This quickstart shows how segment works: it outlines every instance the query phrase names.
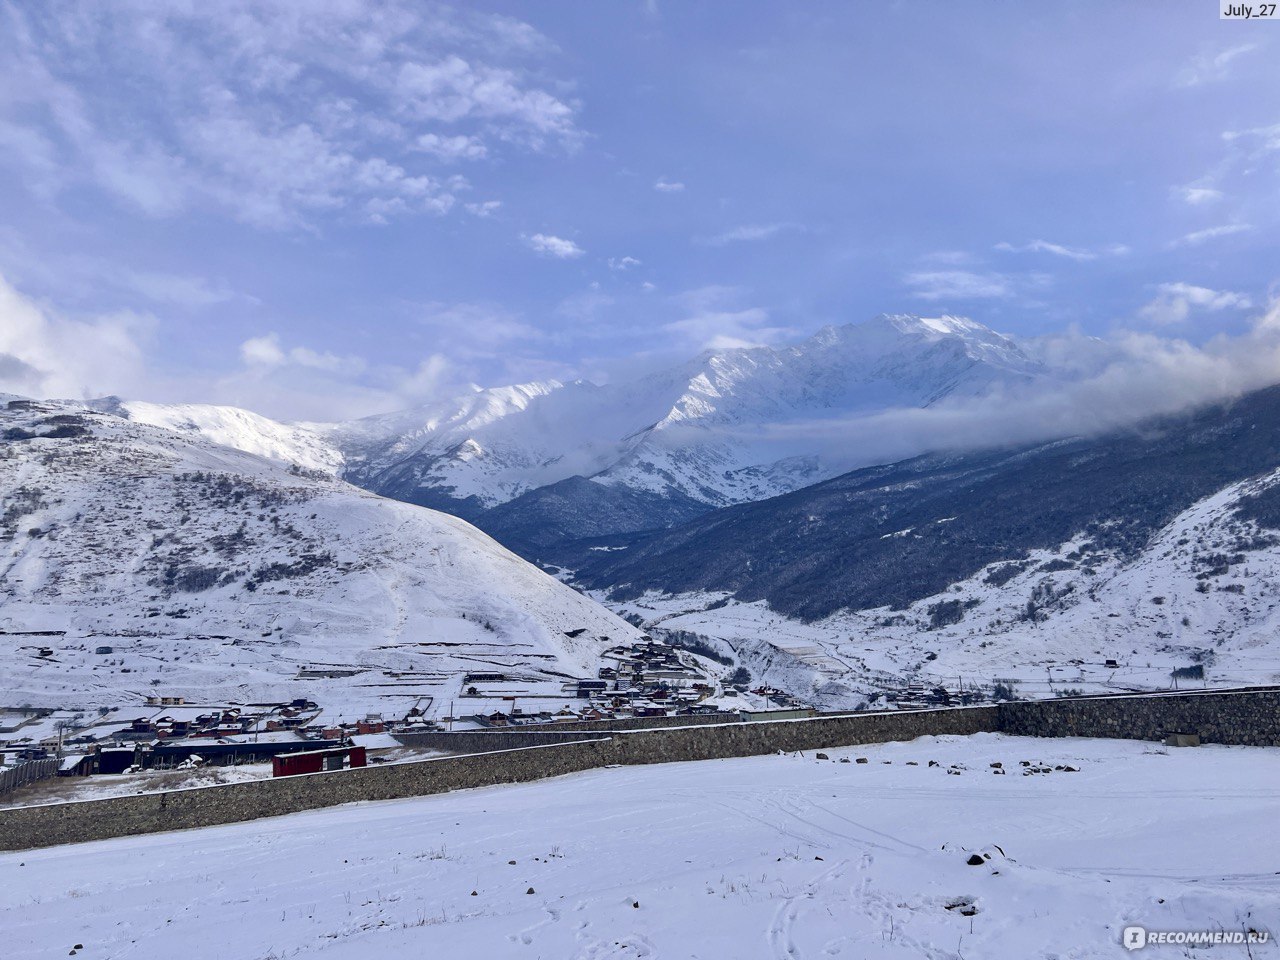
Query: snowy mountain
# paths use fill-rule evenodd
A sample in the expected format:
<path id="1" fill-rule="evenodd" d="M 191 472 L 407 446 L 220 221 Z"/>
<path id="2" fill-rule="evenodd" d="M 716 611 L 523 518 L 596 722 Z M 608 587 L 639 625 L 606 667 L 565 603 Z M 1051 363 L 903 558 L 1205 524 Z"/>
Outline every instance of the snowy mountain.
<path id="1" fill-rule="evenodd" d="M 1038 376 L 1042 369 L 1012 341 L 972 321 L 948 317 L 933 319 L 901 315 L 879 317 L 865 324 L 828 327 L 796 346 L 743 348 L 700 357 L 682 371 L 682 391 L 661 419 L 640 433 L 619 460 L 595 478 L 599 482 L 663 494 L 676 491 L 715 506 L 748 501 L 798 488 L 831 473 L 805 441 L 780 441 L 768 438 L 760 428 L 816 419 L 829 419 L 893 407 L 926 407 L 944 398 L 978 395 L 997 383 Z"/>
<path id="2" fill-rule="evenodd" d="M 290 467 L 210 442 L 202 434 L 213 425 L 232 429 L 257 422 L 226 413 L 216 422 L 197 409 L 190 429 L 173 430 L 175 413 L 130 404 L 130 418 L 69 403 L 16 400 L 0 409 L 0 671 L 12 702 L 114 704 L 154 693 L 218 702 L 311 698 L 337 713 L 376 709 L 399 715 L 416 703 L 429 714 L 442 712 L 464 671 L 503 669 L 532 679 L 594 674 L 601 649 L 638 635 L 629 625 L 512 554 L 461 520 L 359 490 L 318 470 Z M 160 419 L 163 429 L 139 420 Z"/>
<path id="3" fill-rule="evenodd" d="M 217 444 L 246 452 L 285 464 L 336 475 L 341 471 L 343 463 L 342 453 L 306 426 L 284 424 L 238 407 L 204 404 L 159 404 L 140 401 L 121 401 L 117 397 L 92 402 L 92 407 L 133 421 L 203 438 Z"/>
<path id="4" fill-rule="evenodd" d="M 470 519 L 486 508 L 511 499 L 528 490 L 581 473 L 594 473 L 606 467 L 616 455 L 612 439 L 635 427 L 609 391 L 584 381 L 566 384 L 554 381 L 477 390 L 464 396 L 418 408 L 331 426 L 324 435 L 346 458 L 345 475 L 351 482 L 386 496 L 443 509 Z"/>
<path id="5" fill-rule="evenodd" d="M 834 704 L 847 701 L 852 690 L 885 690 L 914 678 L 925 684 L 991 685 L 993 678 L 1014 678 L 1028 694 L 1049 695 L 1060 689 L 1143 689 L 1169 687 L 1175 669 L 1212 683 L 1268 683 L 1280 676 L 1280 442 L 1280 386 L 1219 406 L 1149 422 L 1122 433 L 1003 451 L 916 460 L 857 471 L 785 496 L 718 510 L 671 530 L 640 536 L 598 538 L 559 552 L 581 582 L 648 627 L 690 632 L 724 643 L 795 692 Z"/>
<path id="6" fill-rule="evenodd" d="M 337 424 L 283 424 L 235 407 L 194 404 L 167 405 L 111 398 L 93 403 L 95 409 L 304 468 L 334 474 L 383 496 L 443 510 L 472 521 L 515 547 L 581 536 L 668 527 L 714 507 L 757 500 L 804 487 L 853 466 L 877 461 L 878 452 L 843 449 L 835 463 L 811 433 L 789 434 L 785 428 L 982 395 L 996 387 L 1045 376 L 1047 367 L 1016 342 L 965 318 L 886 315 L 865 323 L 827 327 L 798 345 L 711 351 L 675 367 L 628 382 L 607 384 L 554 381 L 482 389 L 413 409 Z"/>
<path id="7" fill-rule="evenodd" d="M 874 412 L 888 407 L 924 407 L 946 398 L 980 395 L 994 386 L 1041 376 L 1045 369 L 1014 342 L 972 321 L 948 317 L 933 319 L 899 315 L 879 317 L 867 323 L 826 328 L 795 346 L 743 348 L 704 354 L 687 363 L 631 382 L 606 385 L 551 382 L 479 391 L 447 403 L 336 426 L 325 435 L 346 456 L 345 476 L 354 483 L 388 496 L 450 510 L 504 536 L 514 528 L 584 534 L 600 526 L 590 518 L 600 513 L 634 517 L 638 496 L 648 499 L 638 525 L 614 525 L 604 532 L 662 527 L 686 518 L 693 510 L 756 500 L 799 488 L 838 472 L 809 439 L 780 439 L 777 426 Z M 575 477 L 585 478 L 602 489 L 583 492 L 579 526 L 565 506 L 567 489 L 559 489 L 551 504 L 537 492 Z M 513 501 L 513 505 L 489 520 L 482 511 Z M 859 462 L 858 450 L 847 450 L 843 461 Z"/>

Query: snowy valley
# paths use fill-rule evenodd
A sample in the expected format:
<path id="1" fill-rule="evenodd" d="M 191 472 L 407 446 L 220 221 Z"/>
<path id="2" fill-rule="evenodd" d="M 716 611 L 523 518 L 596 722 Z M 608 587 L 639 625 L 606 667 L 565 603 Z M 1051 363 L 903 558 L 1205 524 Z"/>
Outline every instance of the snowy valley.
<path id="1" fill-rule="evenodd" d="M 742 687 L 776 689 L 824 709 L 1085 691 L 1162 689 L 1178 683 L 1270 683 L 1280 672 L 1273 642 L 1276 519 L 1270 506 L 1280 438 L 1275 390 L 1106 434 L 992 451 L 931 455 L 812 482 L 835 469 L 808 440 L 764 453 L 757 440 L 778 425 L 822 416 L 830 421 L 1063 375 L 1025 346 L 966 319 L 898 316 L 824 330 L 794 347 L 729 350 L 629 384 L 552 383 L 487 390 L 439 406 L 337 425 L 282 424 L 236 408 L 110 400 L 90 404 L 95 446 L 139 483 L 97 481 L 110 533 L 59 530 L 68 552 L 46 537 L 17 538 L 5 612 L 10 629 L 67 629 L 85 635 L 186 635 L 224 638 L 148 654 L 169 677 L 129 675 L 130 689 L 157 686 L 194 691 L 227 669 L 241 697 L 262 696 L 264 678 L 309 667 L 361 671 L 337 685 L 379 692 L 345 704 L 347 715 L 399 695 L 441 716 L 449 671 L 531 670 L 540 660 L 554 675 L 595 677 L 601 650 L 645 632 L 702 651 L 688 662 L 716 689 L 732 672 Z M 157 542 L 130 562 L 129 604 L 105 609 L 92 601 L 124 574 L 96 556 L 131 522 L 127 499 L 154 486 L 140 475 L 155 461 L 178 477 L 173 493 L 137 505 Z M 524 566 L 481 534 L 443 515 L 371 496 L 334 478 L 335 474 L 389 496 L 454 509 L 630 621 L 629 627 Z M 458 554 L 473 550 L 499 569 L 519 569 L 528 594 L 494 593 L 438 592 Z M 9 496 L 26 529 L 48 525 L 17 480 Z M 124 441 L 142 437 L 164 456 L 130 464 Z M 465 544 L 443 565 L 434 539 L 442 529 Z M 228 464 L 248 479 L 240 494 L 211 478 Z M 37 568 L 58 586 L 37 593 L 22 572 Z M 167 540 L 158 533 L 173 513 L 188 520 Z M 565 632 L 612 638 L 586 647 Z M 203 679 L 195 665 L 221 645 Z M 21 676 L 34 677 L 41 664 L 25 660 Z M 309 690 L 335 680 L 309 677 Z"/>

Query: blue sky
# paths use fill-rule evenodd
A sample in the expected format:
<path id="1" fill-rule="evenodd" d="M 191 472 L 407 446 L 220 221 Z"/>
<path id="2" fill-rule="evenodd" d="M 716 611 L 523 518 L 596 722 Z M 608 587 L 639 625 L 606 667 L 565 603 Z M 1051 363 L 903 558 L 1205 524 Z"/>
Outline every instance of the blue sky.
<path id="1" fill-rule="evenodd" d="M 3 3 L 0 22 L 0 391 L 238 403 L 277 417 L 335 419 L 421 402 L 464 387 L 554 377 L 616 378 L 686 357 L 707 346 L 788 342 L 831 322 L 860 321 L 880 312 L 961 313 L 1013 334 L 1138 331 L 1195 343 L 1241 332 L 1273 300 L 1280 210 L 1280 25 L 1219 20 L 1215 3 L 658 3 L 505 3 L 451 7 L 411 3 Z"/>

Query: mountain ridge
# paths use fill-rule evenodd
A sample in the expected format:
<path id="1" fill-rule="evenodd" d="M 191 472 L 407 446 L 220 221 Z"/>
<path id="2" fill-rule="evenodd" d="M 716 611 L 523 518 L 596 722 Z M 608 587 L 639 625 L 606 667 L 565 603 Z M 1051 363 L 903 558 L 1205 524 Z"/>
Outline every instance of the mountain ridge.
<path id="1" fill-rule="evenodd" d="M 1047 368 L 1010 338 L 964 318 L 885 314 L 859 324 L 829 325 L 796 344 L 706 351 L 685 362 L 630 381 L 607 384 L 553 380 L 481 389 L 414 408 L 336 424 L 282 424 L 233 407 L 192 404 L 166 405 L 109 398 L 97 404 L 104 411 L 336 475 L 382 495 L 456 514 L 502 536 L 544 525 L 540 540 L 665 527 L 689 518 L 699 510 L 762 499 L 803 487 L 840 472 L 811 440 L 786 438 L 778 426 L 874 413 L 893 407 L 926 408 L 943 400 L 978 397 L 995 388 L 1028 383 L 1046 375 Z M 576 511 L 563 498 L 572 489 L 583 495 Z M 566 482 L 578 476 L 600 489 Z M 615 518 L 604 528 L 591 514 Z"/>

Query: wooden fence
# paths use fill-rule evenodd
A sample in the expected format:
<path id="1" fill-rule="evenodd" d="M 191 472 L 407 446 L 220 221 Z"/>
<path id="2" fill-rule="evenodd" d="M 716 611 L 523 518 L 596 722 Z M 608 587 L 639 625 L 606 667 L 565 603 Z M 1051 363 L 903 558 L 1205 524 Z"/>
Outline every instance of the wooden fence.
<path id="1" fill-rule="evenodd" d="M 47 759 L 23 762 L 14 766 L 6 766 L 0 770 L 0 797 L 26 784 L 45 779 L 56 775 L 59 765 L 57 759 Z"/>

